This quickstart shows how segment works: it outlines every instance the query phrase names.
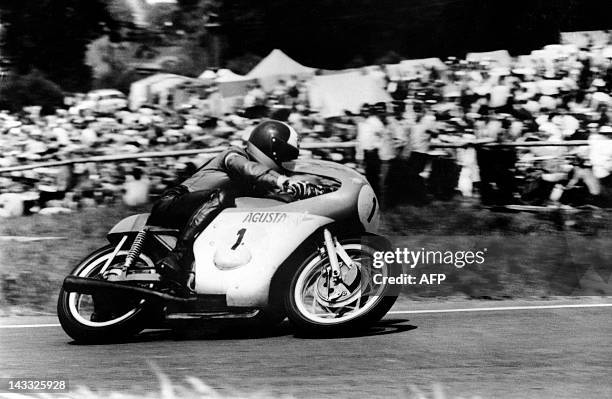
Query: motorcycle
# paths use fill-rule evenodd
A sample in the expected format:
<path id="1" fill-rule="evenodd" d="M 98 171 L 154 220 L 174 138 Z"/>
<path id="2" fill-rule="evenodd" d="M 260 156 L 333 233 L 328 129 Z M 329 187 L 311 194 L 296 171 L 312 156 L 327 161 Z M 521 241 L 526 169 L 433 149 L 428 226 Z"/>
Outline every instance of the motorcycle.
<path id="1" fill-rule="evenodd" d="M 146 225 L 148 214 L 133 215 L 121 220 L 107 234 L 109 245 L 99 249 L 81 261 L 64 281 L 59 296 L 57 309 L 60 322 L 65 332 L 77 342 L 104 342 L 124 340 L 147 328 L 182 325 L 179 321 L 244 318 L 270 325 L 288 318 L 298 331 L 309 334 L 333 334 L 370 326 L 385 315 L 397 299 L 398 291 L 384 279 L 400 273 L 393 264 L 374 262 L 376 252 L 390 250 L 389 242 L 376 234 L 379 222 L 379 206 L 375 193 L 364 177 L 348 167 L 328 161 L 297 160 L 289 168 L 289 172 L 313 179 L 321 189 L 319 195 L 290 203 L 268 198 L 236 198 L 235 207 L 224 209 L 198 236 L 193 245 L 196 295 L 187 297 L 177 295 L 166 287 L 155 270 L 155 264 L 175 246 L 178 230 Z M 124 282 L 105 281 L 104 272 L 118 265 L 128 271 L 128 280 Z M 129 282 L 129 271 L 138 269 L 151 271 L 150 277 Z"/>

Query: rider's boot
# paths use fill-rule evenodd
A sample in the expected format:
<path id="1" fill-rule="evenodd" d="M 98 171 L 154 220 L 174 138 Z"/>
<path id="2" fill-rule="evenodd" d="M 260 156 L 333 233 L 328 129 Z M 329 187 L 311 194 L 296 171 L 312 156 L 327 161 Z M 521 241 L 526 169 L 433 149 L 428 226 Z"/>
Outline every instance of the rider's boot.
<path id="1" fill-rule="evenodd" d="M 192 249 L 196 236 L 216 217 L 223 207 L 224 197 L 221 192 L 215 192 L 208 201 L 199 207 L 191 217 L 178 239 L 175 248 L 164 258 L 159 261 L 156 265 L 163 277 L 168 282 L 173 283 L 190 295 L 194 293 L 194 288 L 195 276 L 193 267 L 194 261 L 194 255 Z"/>

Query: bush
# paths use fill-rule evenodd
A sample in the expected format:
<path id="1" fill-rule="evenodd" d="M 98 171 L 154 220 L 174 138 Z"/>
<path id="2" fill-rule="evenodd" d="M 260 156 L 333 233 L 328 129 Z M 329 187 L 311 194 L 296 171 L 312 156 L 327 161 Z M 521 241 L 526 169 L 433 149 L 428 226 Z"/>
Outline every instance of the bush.
<path id="1" fill-rule="evenodd" d="M 23 107 L 37 105 L 42 107 L 41 114 L 50 114 L 54 113 L 56 108 L 63 106 L 64 96 L 60 87 L 51 81 L 46 79 L 39 71 L 34 70 L 26 75 L 12 75 L 8 78 L 8 82 L 0 88 L 0 109 L 7 109 L 13 112 L 17 112 L 21 111 Z"/>
<path id="2" fill-rule="evenodd" d="M 405 57 L 402 57 L 401 55 L 394 51 L 388 51 L 387 53 L 380 57 L 375 60 L 374 64 L 378 65 L 395 64 L 396 64 L 402 61 Z"/>

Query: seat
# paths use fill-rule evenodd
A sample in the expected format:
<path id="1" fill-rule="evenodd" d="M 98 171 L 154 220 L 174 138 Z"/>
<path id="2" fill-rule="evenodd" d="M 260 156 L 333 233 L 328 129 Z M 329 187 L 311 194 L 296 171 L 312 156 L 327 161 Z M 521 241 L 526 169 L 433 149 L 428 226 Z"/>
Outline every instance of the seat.
<path id="1" fill-rule="evenodd" d="M 149 232 L 160 235 L 166 234 L 171 235 L 178 235 L 180 231 L 178 230 L 180 229 L 166 228 L 161 226 L 149 225 L 148 228 L 149 228 Z"/>
<path id="2" fill-rule="evenodd" d="M 285 203 L 277 200 L 265 198 L 247 197 L 240 197 L 235 199 L 236 208 L 244 208 L 253 209 L 268 208 L 276 206 L 285 204 Z"/>

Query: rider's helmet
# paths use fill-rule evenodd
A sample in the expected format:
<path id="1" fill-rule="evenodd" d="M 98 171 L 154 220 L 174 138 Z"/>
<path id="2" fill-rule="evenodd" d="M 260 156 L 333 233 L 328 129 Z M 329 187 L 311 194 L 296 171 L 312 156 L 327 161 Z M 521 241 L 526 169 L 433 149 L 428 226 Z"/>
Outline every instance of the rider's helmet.
<path id="1" fill-rule="evenodd" d="M 249 155 L 257 161 L 267 166 L 277 170 L 283 167 L 280 164 L 296 159 L 299 153 L 298 146 L 298 134 L 292 127 L 285 123 L 274 120 L 268 120 L 261 123 L 254 128 L 248 137 L 246 150 Z"/>

